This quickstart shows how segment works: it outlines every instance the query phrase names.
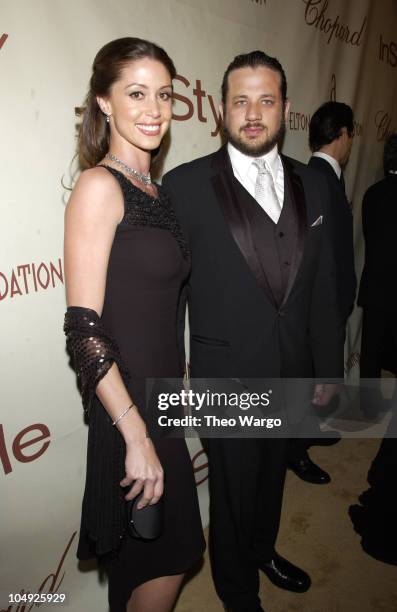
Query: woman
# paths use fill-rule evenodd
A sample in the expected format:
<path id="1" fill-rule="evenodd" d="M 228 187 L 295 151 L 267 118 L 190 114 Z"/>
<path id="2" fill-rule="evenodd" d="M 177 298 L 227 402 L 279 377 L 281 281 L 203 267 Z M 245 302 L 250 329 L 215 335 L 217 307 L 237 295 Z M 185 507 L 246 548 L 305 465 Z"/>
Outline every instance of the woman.
<path id="1" fill-rule="evenodd" d="M 77 182 L 67 207 L 65 221 L 65 268 L 68 310 L 65 319 L 68 347 L 76 369 L 89 422 L 86 483 L 83 504 L 78 559 L 87 559 L 96 556 L 105 567 L 109 580 L 109 603 L 112 612 L 168 612 L 173 607 L 184 573 L 202 554 L 204 545 L 192 468 L 185 441 L 166 437 L 152 442 L 145 432 L 152 415 L 145 415 L 145 378 L 181 376 L 181 366 L 177 347 L 176 316 L 181 287 L 189 271 L 189 252 L 170 203 L 150 178 L 151 155 L 159 146 L 170 124 L 172 113 L 172 79 L 175 75 L 175 67 L 165 51 L 154 44 L 137 38 L 123 38 L 106 44 L 96 55 L 79 138 L 79 158 L 84 171 Z M 134 538 L 126 533 L 126 502 L 143 492 L 137 508 L 157 503 L 163 494 L 164 508 L 164 530 L 157 539 L 150 541 Z"/>

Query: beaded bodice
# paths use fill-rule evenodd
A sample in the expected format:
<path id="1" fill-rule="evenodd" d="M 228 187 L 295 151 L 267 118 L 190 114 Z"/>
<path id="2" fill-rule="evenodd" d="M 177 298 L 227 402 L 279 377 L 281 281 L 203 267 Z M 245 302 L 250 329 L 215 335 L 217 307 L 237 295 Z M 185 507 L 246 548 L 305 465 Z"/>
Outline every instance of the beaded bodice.
<path id="1" fill-rule="evenodd" d="M 123 173 L 109 166 L 102 164 L 102 166 L 108 169 L 113 175 L 119 183 L 123 193 L 124 198 L 125 214 L 119 226 L 125 225 L 144 226 L 169 230 L 179 244 L 184 258 L 188 259 L 190 255 L 188 245 L 183 235 L 178 221 L 171 203 L 167 195 L 162 191 L 161 186 L 157 185 L 158 193 L 158 198 L 153 198 L 147 193 L 140 189 L 125 177 Z"/>

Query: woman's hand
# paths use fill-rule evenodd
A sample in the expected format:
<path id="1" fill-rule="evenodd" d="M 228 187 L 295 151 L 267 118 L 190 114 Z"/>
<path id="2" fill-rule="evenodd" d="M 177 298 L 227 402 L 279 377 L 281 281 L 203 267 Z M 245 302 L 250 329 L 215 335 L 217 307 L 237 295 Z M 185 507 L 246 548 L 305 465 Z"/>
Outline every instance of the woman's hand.
<path id="1" fill-rule="evenodd" d="M 135 497 L 143 490 L 143 495 L 136 508 L 140 509 L 148 505 L 152 505 L 158 502 L 163 493 L 164 485 L 164 475 L 162 467 L 154 448 L 152 441 L 146 435 L 141 436 L 130 442 L 126 443 L 126 458 L 125 462 L 126 476 L 119 484 L 124 487 L 133 484 L 132 488 L 125 497 L 126 500 L 131 500 Z"/>

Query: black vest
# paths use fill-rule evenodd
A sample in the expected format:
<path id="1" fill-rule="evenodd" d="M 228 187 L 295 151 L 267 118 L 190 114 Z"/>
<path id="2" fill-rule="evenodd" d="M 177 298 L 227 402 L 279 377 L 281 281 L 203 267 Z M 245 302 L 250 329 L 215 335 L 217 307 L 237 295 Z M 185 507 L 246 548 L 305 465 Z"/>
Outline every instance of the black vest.
<path id="1" fill-rule="evenodd" d="M 239 202 L 244 209 L 250 228 L 255 247 L 264 275 L 273 294 L 276 306 L 281 307 L 288 284 L 291 266 L 294 260 L 297 242 L 298 222 L 295 204 L 289 188 L 288 181 L 284 181 L 284 201 L 280 217 L 276 225 L 273 221 L 239 181 L 233 175 L 233 186 Z"/>

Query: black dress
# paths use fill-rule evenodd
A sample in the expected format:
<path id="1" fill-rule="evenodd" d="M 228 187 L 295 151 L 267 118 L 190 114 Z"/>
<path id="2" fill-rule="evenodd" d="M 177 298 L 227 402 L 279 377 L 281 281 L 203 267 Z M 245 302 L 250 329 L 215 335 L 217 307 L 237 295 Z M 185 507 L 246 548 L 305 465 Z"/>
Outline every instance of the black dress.
<path id="1" fill-rule="evenodd" d="M 188 247 L 182 235 L 170 203 L 159 187 L 159 197 L 154 199 L 131 183 L 122 173 L 107 167 L 119 183 L 124 196 L 125 214 L 117 229 L 109 258 L 104 305 L 101 322 L 117 344 L 126 369 L 131 377 L 126 387 L 146 422 L 153 416 L 145 414 L 145 379 L 159 377 L 176 378 L 181 376 L 182 367 L 177 338 L 177 311 L 181 288 L 190 268 Z M 125 532 L 125 493 L 118 484 L 124 476 L 125 446 L 120 433 L 111 425 L 110 418 L 96 397 L 90 410 L 86 483 L 83 504 L 80 536 L 77 554 L 79 559 L 88 559 L 96 556 L 104 566 L 109 578 L 109 603 L 112 612 L 124 611 L 132 590 L 139 585 L 157 577 L 182 573 L 189 569 L 201 556 L 205 547 L 200 518 L 196 487 L 190 458 L 184 439 L 166 437 L 152 440 L 165 473 L 164 506 L 164 531 L 157 540 L 146 541 L 133 538 Z"/>

